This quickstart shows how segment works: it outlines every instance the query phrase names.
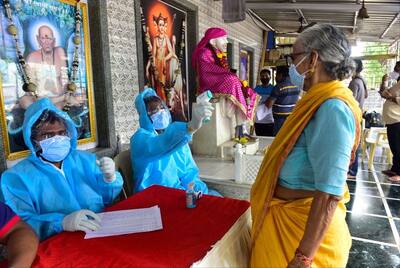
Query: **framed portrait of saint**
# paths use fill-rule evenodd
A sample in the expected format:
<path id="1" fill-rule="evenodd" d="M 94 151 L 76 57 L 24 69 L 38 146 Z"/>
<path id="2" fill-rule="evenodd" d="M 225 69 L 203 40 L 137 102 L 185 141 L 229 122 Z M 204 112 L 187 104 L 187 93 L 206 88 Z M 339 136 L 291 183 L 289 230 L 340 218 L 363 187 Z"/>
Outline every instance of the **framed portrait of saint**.
<path id="1" fill-rule="evenodd" d="M 70 105 L 67 111 L 77 127 L 78 135 L 78 144 L 88 143 L 96 141 L 95 113 L 94 108 L 90 46 L 87 2 L 82 0 L 78 6 L 76 0 L 10 0 L 11 20 L 7 17 L 5 6 L 1 0 L 0 13 L 0 100 L 1 126 L 5 151 L 7 160 L 14 160 L 25 156 L 29 153 L 23 139 L 22 126 L 26 109 L 39 98 L 49 98 L 57 108 L 64 109 L 67 102 L 67 84 L 73 80 L 77 88 L 69 100 Z M 33 94 L 24 92 L 21 66 L 18 62 L 16 43 L 12 35 L 8 34 L 7 27 L 11 24 L 15 25 L 18 31 L 18 46 L 26 62 L 26 74 L 37 87 L 37 98 Z M 80 44 L 74 44 L 76 28 L 77 6 L 83 20 L 80 26 Z M 72 79 L 72 68 L 75 63 L 79 63 L 75 78 Z"/>
<path id="2" fill-rule="evenodd" d="M 246 80 L 248 81 L 250 86 L 253 87 L 253 82 L 254 78 L 253 74 L 254 70 L 254 49 L 240 44 L 239 47 L 239 76 L 240 80 Z"/>
<path id="3" fill-rule="evenodd" d="M 153 88 L 157 94 L 167 105 L 174 121 L 188 121 L 189 116 L 188 101 L 188 86 L 187 79 L 188 75 L 187 64 L 187 44 L 186 32 L 187 12 L 169 3 L 159 0 L 140 0 L 141 14 L 142 42 L 144 70 L 144 78 L 146 86 Z"/>

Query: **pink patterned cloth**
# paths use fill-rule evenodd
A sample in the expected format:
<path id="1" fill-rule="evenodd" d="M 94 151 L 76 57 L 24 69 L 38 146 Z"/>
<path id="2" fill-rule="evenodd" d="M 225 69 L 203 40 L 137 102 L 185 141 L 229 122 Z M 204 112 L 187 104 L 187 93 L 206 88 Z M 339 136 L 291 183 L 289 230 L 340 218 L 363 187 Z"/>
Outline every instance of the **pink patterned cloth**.
<path id="1" fill-rule="evenodd" d="M 222 96 L 226 97 L 233 102 L 233 103 L 245 116 L 249 120 L 253 120 L 256 100 L 256 94 L 250 87 L 244 90 L 248 91 L 243 93 L 242 84 L 237 75 L 218 65 L 214 58 L 213 51 L 207 47 L 197 50 L 196 57 L 192 62 L 196 68 L 197 76 L 199 85 L 198 92 L 200 94 L 208 89 L 216 96 Z M 245 95 L 246 93 L 249 103 L 247 104 Z"/>

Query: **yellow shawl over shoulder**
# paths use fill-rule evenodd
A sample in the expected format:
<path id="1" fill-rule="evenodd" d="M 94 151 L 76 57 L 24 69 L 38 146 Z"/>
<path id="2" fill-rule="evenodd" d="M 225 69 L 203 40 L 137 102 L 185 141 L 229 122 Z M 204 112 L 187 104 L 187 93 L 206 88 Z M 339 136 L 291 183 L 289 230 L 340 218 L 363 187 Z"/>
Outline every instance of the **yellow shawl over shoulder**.
<path id="1" fill-rule="evenodd" d="M 339 99 L 345 102 L 353 112 L 355 120 L 356 132 L 354 144 L 352 152 L 352 160 L 359 143 L 360 133 L 360 129 L 361 111 L 358 103 L 354 98 L 351 91 L 339 81 L 335 80 L 330 82 L 316 84 L 311 88 L 308 91 L 297 104 L 292 113 L 287 119 L 269 148 L 265 156 L 254 184 L 251 191 L 251 207 L 253 224 L 252 229 L 252 249 L 263 225 L 266 216 L 272 200 L 277 183 L 280 170 L 285 160 L 295 144 L 300 135 L 314 114 L 323 102 L 329 99 Z"/>

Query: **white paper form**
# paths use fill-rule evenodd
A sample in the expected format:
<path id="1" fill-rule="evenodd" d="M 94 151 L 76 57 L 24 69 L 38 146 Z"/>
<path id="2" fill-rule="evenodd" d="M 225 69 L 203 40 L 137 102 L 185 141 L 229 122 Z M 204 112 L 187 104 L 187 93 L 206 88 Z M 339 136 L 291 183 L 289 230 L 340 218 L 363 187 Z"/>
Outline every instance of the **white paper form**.
<path id="1" fill-rule="evenodd" d="M 84 238 L 87 239 L 101 237 L 113 236 L 127 234 L 153 231 L 163 229 L 160 211 L 160 209 L 157 205 L 149 208 L 137 209 L 123 210 L 100 213 L 97 213 L 101 219 L 101 227 L 95 231 L 87 232 Z"/>
<path id="2" fill-rule="evenodd" d="M 265 104 L 260 104 L 257 106 L 256 113 L 257 119 L 261 121 L 262 120 L 266 117 L 270 115 L 270 116 L 273 120 L 272 113 L 272 108 L 267 108 Z"/>

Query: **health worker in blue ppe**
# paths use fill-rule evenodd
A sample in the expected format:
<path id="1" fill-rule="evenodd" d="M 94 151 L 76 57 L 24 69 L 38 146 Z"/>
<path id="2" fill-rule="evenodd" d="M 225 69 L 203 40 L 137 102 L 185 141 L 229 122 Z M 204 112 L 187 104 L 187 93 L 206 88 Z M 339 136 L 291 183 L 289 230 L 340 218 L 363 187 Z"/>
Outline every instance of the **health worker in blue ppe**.
<path id="1" fill-rule="evenodd" d="M 209 190 L 206 184 L 199 179 L 199 170 L 193 159 L 188 143 L 192 138 L 192 134 L 201 127 L 204 119 L 212 116 L 213 106 L 208 102 L 198 103 L 192 110 L 192 119 L 189 123 L 185 122 L 171 122 L 171 116 L 169 110 L 162 101 L 151 88 L 147 88 L 136 97 L 135 103 L 139 116 L 140 127 L 130 140 L 131 148 L 131 157 L 134 173 L 134 178 L 135 192 L 141 191 L 152 185 L 158 185 L 185 190 L 188 190 L 189 184 L 194 183 L 194 191 L 206 194 L 221 195 L 215 191 Z"/>
<path id="2" fill-rule="evenodd" d="M 116 198 L 121 190 L 123 182 L 120 174 L 115 171 L 115 165 L 112 159 L 104 157 L 96 161 L 96 157 L 93 153 L 77 150 L 77 132 L 72 120 L 68 115 L 55 107 L 47 97 L 33 103 L 26 111 L 23 126 L 24 141 L 31 152 L 31 155 L 3 173 L 1 179 L 1 189 L 5 202 L 26 222 L 31 225 L 41 240 L 62 231 L 89 231 L 98 229 L 100 225 L 100 219 L 95 213 L 100 212 Z"/>

